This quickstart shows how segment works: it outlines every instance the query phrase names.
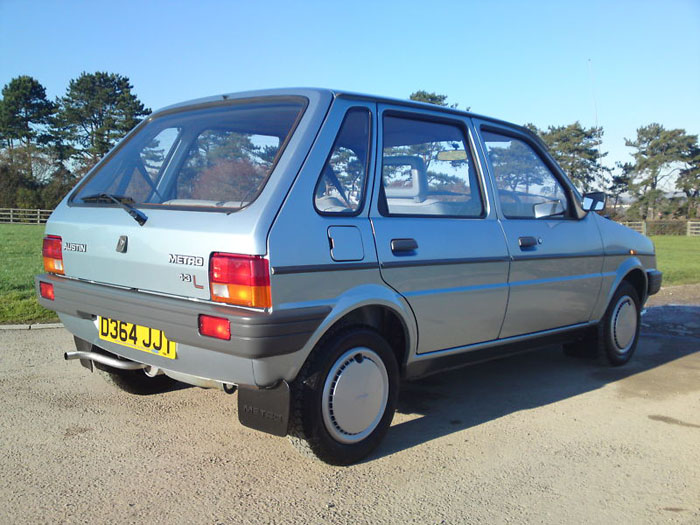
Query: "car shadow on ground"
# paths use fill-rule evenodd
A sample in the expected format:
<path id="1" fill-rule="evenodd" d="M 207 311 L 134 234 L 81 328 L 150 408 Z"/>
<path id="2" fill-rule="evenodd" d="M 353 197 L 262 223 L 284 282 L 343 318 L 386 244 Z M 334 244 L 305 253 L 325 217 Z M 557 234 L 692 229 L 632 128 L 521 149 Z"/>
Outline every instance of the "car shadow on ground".
<path id="1" fill-rule="evenodd" d="M 518 411 L 543 406 L 594 390 L 700 351 L 700 306 L 663 306 L 650 309 L 643 319 L 641 339 L 636 352 L 631 361 L 622 367 L 609 367 L 598 364 L 596 360 L 567 357 L 559 345 L 546 347 L 526 353 L 455 370 L 414 382 L 404 382 L 401 386 L 398 413 L 419 414 L 420 417 L 393 425 L 378 450 L 366 460 L 371 461 L 459 431 L 464 430 Z"/>

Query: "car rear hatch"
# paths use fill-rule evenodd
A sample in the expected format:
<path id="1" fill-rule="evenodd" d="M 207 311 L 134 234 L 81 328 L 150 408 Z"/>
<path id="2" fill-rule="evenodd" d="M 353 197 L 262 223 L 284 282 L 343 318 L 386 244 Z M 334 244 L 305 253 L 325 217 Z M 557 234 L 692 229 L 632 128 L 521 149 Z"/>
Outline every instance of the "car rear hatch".
<path id="1" fill-rule="evenodd" d="M 303 118 L 310 99 L 303 96 L 273 96 L 217 101 L 164 111 L 149 118 L 116 147 L 80 184 L 53 214 L 47 225 L 46 234 L 61 237 L 64 274 L 70 277 L 139 290 L 198 299 L 210 299 L 209 264 L 211 255 L 217 252 L 263 256 L 266 252 L 266 236 L 279 204 L 300 167 L 309 145 L 304 135 L 320 123 L 317 107 L 308 118 Z"/>
<path id="2" fill-rule="evenodd" d="M 65 276 L 141 290 L 201 299 L 209 299 L 209 260 L 212 253 L 225 251 L 231 253 L 265 255 L 264 243 L 257 242 L 258 221 L 221 213 L 183 212 L 160 210 L 151 211 L 145 224 L 141 226 L 119 208 L 71 208 L 59 211 L 47 227 L 47 234 L 61 236 L 64 272 Z"/>

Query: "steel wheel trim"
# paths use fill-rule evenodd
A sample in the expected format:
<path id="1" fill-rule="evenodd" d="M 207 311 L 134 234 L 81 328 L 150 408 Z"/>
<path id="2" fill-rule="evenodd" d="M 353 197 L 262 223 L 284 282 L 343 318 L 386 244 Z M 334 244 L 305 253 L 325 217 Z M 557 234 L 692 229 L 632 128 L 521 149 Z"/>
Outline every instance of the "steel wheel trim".
<path id="1" fill-rule="evenodd" d="M 375 430 L 385 413 L 389 394 L 389 380 L 387 371 L 383 361 L 375 352 L 365 347 L 358 347 L 347 351 L 337 359 L 330 369 L 325 381 L 322 400 L 322 414 L 325 427 L 334 440 L 347 444 L 356 443 L 363 440 Z"/>
<path id="2" fill-rule="evenodd" d="M 637 315 L 637 309 L 635 303 L 629 296 L 625 295 L 619 299 L 612 312 L 610 329 L 615 352 L 620 355 L 627 353 L 632 346 L 636 333 L 638 320 Z"/>

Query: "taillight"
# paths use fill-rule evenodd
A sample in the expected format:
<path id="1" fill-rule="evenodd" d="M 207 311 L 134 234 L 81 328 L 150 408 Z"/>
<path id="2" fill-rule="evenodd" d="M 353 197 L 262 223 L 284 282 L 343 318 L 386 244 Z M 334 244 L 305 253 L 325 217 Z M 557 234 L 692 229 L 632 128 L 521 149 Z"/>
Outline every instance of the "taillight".
<path id="1" fill-rule="evenodd" d="M 201 314 L 198 319 L 199 334 L 225 340 L 230 340 L 231 336 L 230 327 L 230 323 L 227 319 Z"/>
<path id="2" fill-rule="evenodd" d="M 41 282 L 40 280 L 40 296 L 51 301 L 55 300 L 54 288 L 53 284 L 49 283 Z"/>
<path id="3" fill-rule="evenodd" d="M 64 268 L 62 254 L 62 239 L 60 236 L 48 235 L 43 238 L 43 246 L 42 250 L 44 266 L 45 271 L 56 274 L 64 274 Z"/>
<path id="4" fill-rule="evenodd" d="M 213 253 L 210 259 L 209 274 L 211 296 L 212 300 L 241 306 L 266 308 L 271 306 L 269 265 L 268 260 L 260 256 L 237 255 L 224 253 Z"/>

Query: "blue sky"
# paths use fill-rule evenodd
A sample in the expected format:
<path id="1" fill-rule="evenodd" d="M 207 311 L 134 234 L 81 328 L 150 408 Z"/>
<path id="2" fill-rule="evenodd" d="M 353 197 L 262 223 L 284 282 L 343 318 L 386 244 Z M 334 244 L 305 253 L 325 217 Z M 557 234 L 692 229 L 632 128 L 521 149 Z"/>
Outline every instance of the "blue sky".
<path id="1" fill-rule="evenodd" d="M 586 126 L 594 125 L 596 117 L 605 130 L 603 150 L 609 152 L 607 164 L 630 159 L 623 138 L 633 138 L 637 127 L 654 122 L 700 134 L 700 0 L 628 1 L 504 1 L 493 2 L 389 1 L 381 2 L 287 1 L 227 2 L 129 1 L 55 2 L 0 0 L 0 85 L 21 74 L 33 75 L 46 87 L 50 98 L 63 94 L 70 80 L 82 72 L 107 71 L 128 75 L 140 100 L 153 109 L 200 96 L 268 87 L 307 86 L 331 87 L 403 98 L 419 88 L 444 94 L 461 107 L 521 124 L 529 121 L 541 127 L 579 122 Z"/>

